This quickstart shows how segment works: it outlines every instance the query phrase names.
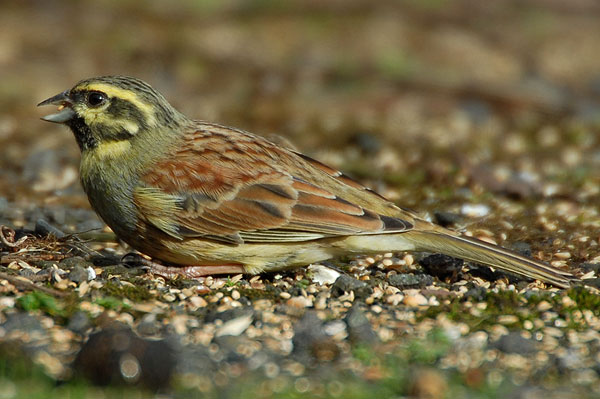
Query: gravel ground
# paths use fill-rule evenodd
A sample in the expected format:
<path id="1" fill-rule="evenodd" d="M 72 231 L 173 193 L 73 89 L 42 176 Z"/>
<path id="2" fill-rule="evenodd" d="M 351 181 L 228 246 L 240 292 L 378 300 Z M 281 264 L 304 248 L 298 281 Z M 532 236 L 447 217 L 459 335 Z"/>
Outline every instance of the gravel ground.
<path id="1" fill-rule="evenodd" d="M 111 233 L 96 230 L 79 235 L 65 234 L 66 225 L 57 225 L 39 218 L 16 230 L 3 226 L 0 259 L 0 335 L 3 341 L 0 350 L 6 365 L 23 362 L 25 370 L 39 369 L 52 380 L 72 383 L 84 377 L 101 386 L 130 386 L 175 397 L 204 394 L 210 397 L 294 397 L 303 394 L 325 397 L 364 397 L 374 390 L 384 395 L 411 395 L 424 398 L 442 398 L 445 394 L 495 397 L 506 391 L 515 397 L 592 397 L 600 392 L 600 298 L 598 294 L 598 263 L 579 264 L 579 275 L 585 274 L 585 286 L 562 290 L 524 281 L 440 255 L 389 253 L 367 258 L 349 259 L 276 274 L 168 281 L 120 261 L 126 250 L 114 242 L 93 243 L 89 239 L 111 239 Z M 12 370 L 0 384 L 0 392 L 13 390 L 23 376 Z M 73 225 L 90 221 L 94 214 L 67 210 Z M 38 218 L 40 209 L 21 212 Z M 52 217 L 53 209 L 42 210 L 43 215 Z M 5 209 L 16 209 L 8 202 Z M 568 252 L 561 247 L 556 254 Z"/>
<path id="2" fill-rule="evenodd" d="M 600 52 L 600 9 L 594 0 L 564 4 L 552 1 L 490 2 L 301 1 L 277 2 L 118 2 L 85 0 L 77 2 L 6 1 L 0 14 L 0 231 L 0 398 L 90 397 L 327 398 L 407 397 L 426 398 L 592 398 L 600 396 L 600 214 Z M 167 281 L 135 265 L 129 252 L 92 212 L 78 183 L 78 149 L 68 130 L 39 122 L 35 104 L 89 76 L 119 73 L 147 79 L 185 114 L 236 126 L 267 136 L 280 135 L 311 156 L 348 173 L 400 205 L 418 210 L 424 217 L 572 271 L 583 279 L 583 285 L 563 291 L 436 254 L 398 253 L 334 260 L 325 264 L 272 274 Z"/>

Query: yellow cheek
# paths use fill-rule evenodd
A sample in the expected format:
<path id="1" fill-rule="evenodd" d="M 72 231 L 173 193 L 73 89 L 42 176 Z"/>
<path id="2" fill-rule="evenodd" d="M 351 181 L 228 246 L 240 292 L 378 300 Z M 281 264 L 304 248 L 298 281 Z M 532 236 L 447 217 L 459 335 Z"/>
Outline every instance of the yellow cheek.
<path id="1" fill-rule="evenodd" d="M 112 117 L 108 116 L 102 112 L 105 110 L 94 110 L 88 109 L 83 112 L 85 123 L 89 126 L 96 124 L 100 124 L 111 127 L 116 130 L 122 129 L 126 131 L 132 135 L 135 135 L 139 130 L 139 125 L 129 120 L 125 119 L 119 119 Z"/>
<path id="2" fill-rule="evenodd" d="M 123 157 L 131 148 L 131 144 L 129 140 L 122 140 L 118 141 L 111 141 L 102 143 L 97 146 L 93 151 L 98 159 Z"/>
<path id="3" fill-rule="evenodd" d="M 122 140 L 120 141 L 112 141 L 101 143 L 96 147 L 88 150 L 82 153 L 80 169 L 82 179 L 87 179 L 95 172 L 99 170 L 104 170 L 110 163 L 105 162 L 114 159 L 123 158 L 127 157 L 132 144 L 127 140 Z"/>

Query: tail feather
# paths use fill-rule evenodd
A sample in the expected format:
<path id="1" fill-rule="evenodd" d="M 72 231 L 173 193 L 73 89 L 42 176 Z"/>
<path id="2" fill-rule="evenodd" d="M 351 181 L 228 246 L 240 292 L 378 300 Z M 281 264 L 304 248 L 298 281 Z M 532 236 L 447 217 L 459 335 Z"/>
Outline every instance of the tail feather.
<path id="1" fill-rule="evenodd" d="M 434 231 L 421 232 L 419 239 L 413 242 L 418 250 L 444 253 L 444 254 L 493 267 L 522 276 L 540 280 L 564 288 L 569 288 L 573 282 L 579 281 L 571 272 L 561 270 L 521 255 L 513 251 L 467 236 L 442 234 Z"/>

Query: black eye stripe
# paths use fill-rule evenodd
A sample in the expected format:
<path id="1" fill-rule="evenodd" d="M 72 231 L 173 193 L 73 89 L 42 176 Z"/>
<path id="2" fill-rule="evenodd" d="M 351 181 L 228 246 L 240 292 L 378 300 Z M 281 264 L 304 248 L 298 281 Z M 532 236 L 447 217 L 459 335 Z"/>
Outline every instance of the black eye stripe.
<path id="1" fill-rule="evenodd" d="M 138 108 L 135 104 L 127 100 L 117 97 L 112 97 L 110 103 L 105 111 L 110 116 L 121 119 L 127 119 L 136 123 L 142 128 L 146 128 L 146 116 L 143 111 Z"/>

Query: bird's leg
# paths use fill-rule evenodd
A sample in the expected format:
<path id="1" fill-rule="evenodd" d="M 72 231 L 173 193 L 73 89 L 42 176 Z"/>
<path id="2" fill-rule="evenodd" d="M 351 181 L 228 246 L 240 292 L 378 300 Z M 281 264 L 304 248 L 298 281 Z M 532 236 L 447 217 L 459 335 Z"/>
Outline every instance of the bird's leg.
<path id="1" fill-rule="evenodd" d="M 121 261 L 129 267 L 142 267 L 151 273 L 159 275 L 168 279 L 172 279 L 178 276 L 190 279 L 195 279 L 209 275 L 222 274 L 241 274 L 245 273 L 244 266 L 237 264 L 213 265 L 166 266 L 143 257 L 134 253 L 124 255 Z"/>

